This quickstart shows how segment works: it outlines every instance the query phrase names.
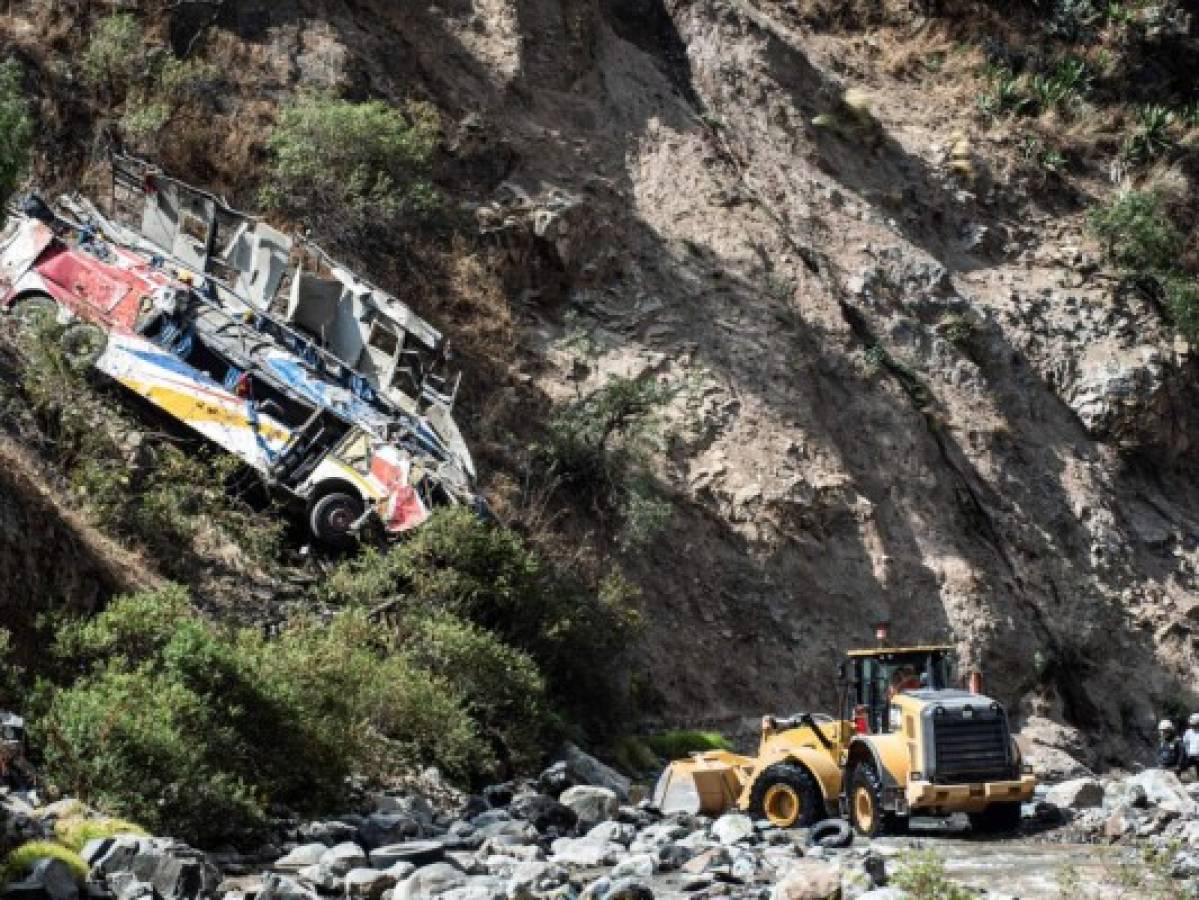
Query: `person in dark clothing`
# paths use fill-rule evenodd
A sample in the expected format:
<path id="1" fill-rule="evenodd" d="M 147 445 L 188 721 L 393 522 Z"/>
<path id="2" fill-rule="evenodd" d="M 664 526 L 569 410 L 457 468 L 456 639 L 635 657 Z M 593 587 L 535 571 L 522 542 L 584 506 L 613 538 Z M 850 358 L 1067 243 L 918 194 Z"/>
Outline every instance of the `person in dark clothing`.
<path id="1" fill-rule="evenodd" d="M 1182 742 L 1177 735 L 1173 723 L 1167 719 L 1163 719 L 1159 724 L 1159 733 L 1160 739 L 1157 751 L 1157 767 L 1179 772 L 1185 763 L 1186 759 Z"/>

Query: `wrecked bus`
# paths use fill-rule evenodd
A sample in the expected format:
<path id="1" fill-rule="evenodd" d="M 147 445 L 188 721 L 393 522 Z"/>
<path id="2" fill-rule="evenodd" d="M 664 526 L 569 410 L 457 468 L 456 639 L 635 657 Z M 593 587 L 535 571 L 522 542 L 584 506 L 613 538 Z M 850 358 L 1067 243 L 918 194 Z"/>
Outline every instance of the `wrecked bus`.
<path id="1" fill-rule="evenodd" d="M 313 538 L 329 546 L 346 546 L 372 521 L 394 536 L 421 524 L 435 505 L 464 504 L 481 509 L 472 461 L 451 414 L 458 385 L 442 373 L 446 355 L 443 338 L 400 301 L 363 280 L 311 244 L 290 238 L 206 193 L 169 178 L 141 160 L 116 157 L 108 215 L 82 197 L 61 198 L 57 210 L 33 196 L 10 218 L 0 237 L 0 306 L 27 329 L 53 319 L 64 355 L 78 367 L 93 367 L 253 468 L 300 513 Z"/>

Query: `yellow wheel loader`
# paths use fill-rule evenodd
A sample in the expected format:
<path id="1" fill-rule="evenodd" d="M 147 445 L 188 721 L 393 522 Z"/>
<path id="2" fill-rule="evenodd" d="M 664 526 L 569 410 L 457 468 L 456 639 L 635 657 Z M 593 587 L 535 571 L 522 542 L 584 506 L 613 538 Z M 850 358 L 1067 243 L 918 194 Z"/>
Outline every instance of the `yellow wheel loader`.
<path id="1" fill-rule="evenodd" d="M 850 651 L 839 669 L 840 716 L 804 713 L 785 719 L 765 716 L 756 758 L 721 750 L 704 752 L 671 764 L 658 780 L 653 801 L 663 812 L 685 811 L 715 816 L 736 808 L 780 827 L 807 826 L 829 817 L 847 817 L 859 833 L 870 837 L 905 831 L 910 817 L 967 813 L 974 830 L 991 833 L 1013 831 L 1019 827 L 1021 803 L 1031 798 L 1036 781 L 1022 761 L 1002 705 L 980 693 L 978 677 L 971 677 L 972 690 L 952 689 L 952 647 L 934 645 Z"/>

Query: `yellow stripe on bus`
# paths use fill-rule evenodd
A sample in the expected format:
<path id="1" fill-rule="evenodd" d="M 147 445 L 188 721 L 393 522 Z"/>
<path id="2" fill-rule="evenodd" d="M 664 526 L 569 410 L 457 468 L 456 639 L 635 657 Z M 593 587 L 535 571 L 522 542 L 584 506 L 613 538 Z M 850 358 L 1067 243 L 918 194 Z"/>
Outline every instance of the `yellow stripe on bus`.
<path id="1" fill-rule="evenodd" d="M 248 416 L 245 412 L 232 410 L 217 403 L 199 399 L 186 392 L 142 382 L 129 378 L 121 378 L 122 383 L 134 390 L 176 418 L 188 423 L 206 422 L 253 431 Z M 292 437 L 291 432 L 260 418 L 256 431 L 267 440 L 285 443 Z"/>

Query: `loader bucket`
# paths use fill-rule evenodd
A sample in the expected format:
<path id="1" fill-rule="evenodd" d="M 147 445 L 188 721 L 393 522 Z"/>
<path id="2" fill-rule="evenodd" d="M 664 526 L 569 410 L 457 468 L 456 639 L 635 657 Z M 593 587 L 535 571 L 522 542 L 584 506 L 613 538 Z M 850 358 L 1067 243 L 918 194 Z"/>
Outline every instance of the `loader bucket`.
<path id="1" fill-rule="evenodd" d="M 743 758 L 727 753 L 718 753 L 696 755 L 690 759 L 672 762 L 660 776 L 653 794 L 653 804 L 665 813 L 683 812 L 716 816 L 732 808 L 741 792 L 744 777 L 738 764 Z"/>

